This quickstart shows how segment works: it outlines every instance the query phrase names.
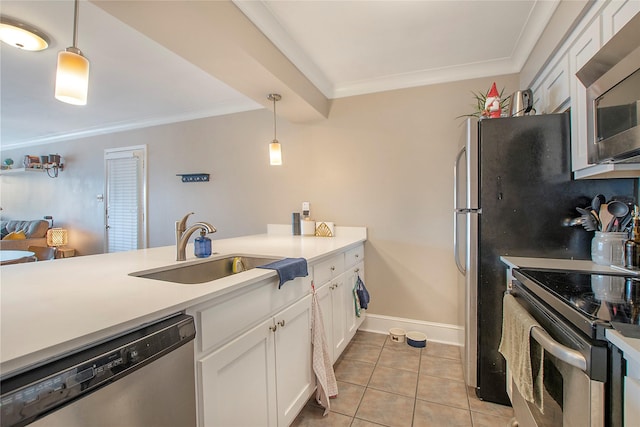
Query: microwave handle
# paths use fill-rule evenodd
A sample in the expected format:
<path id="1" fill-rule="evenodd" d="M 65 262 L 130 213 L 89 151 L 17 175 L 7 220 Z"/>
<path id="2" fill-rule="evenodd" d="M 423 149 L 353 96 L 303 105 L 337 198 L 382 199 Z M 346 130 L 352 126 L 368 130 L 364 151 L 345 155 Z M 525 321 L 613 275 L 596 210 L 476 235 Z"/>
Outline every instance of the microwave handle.
<path id="1" fill-rule="evenodd" d="M 585 357 L 579 352 L 563 345 L 554 340 L 542 327 L 537 326 L 533 326 L 531 330 L 531 337 L 535 339 L 548 353 L 576 368 L 586 371 L 587 367 L 587 363 Z"/>

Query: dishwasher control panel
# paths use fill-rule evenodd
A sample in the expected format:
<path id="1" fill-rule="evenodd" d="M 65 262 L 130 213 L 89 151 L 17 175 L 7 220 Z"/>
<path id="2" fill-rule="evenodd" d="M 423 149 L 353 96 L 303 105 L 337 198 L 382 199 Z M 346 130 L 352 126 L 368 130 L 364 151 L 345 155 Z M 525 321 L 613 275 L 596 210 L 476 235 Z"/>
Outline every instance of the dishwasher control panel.
<path id="1" fill-rule="evenodd" d="M 195 338 L 195 326 L 192 317 L 181 314 L 155 323 L 95 345 L 63 356 L 53 361 L 23 372 L 0 381 L 0 413 L 3 427 L 17 427 L 25 425 L 50 412 L 81 397 L 82 395 L 104 386 L 152 362 Z"/>

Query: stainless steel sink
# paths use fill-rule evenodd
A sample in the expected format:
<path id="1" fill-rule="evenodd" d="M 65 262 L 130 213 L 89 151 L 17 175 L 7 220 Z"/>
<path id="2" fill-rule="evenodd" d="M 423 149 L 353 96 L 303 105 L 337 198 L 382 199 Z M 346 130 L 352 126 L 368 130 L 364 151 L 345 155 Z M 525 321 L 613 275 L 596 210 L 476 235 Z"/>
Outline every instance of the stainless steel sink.
<path id="1" fill-rule="evenodd" d="M 224 257 L 204 260 L 200 260 L 131 273 L 128 275 L 132 276 L 184 284 L 198 284 L 208 282 L 252 269 L 270 263 L 283 258 L 266 257 L 240 254 L 238 255 L 225 255 Z M 234 263 L 236 267 L 234 270 Z"/>

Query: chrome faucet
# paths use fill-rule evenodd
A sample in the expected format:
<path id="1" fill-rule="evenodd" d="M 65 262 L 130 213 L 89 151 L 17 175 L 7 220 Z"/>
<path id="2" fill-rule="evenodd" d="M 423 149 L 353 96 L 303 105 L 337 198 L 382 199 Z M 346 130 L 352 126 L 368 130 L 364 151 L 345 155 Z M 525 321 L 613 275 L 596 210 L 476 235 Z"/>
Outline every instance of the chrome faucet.
<path id="1" fill-rule="evenodd" d="M 185 215 L 180 221 L 176 221 L 176 261 L 186 261 L 186 245 L 190 237 L 196 230 L 200 229 L 204 230 L 207 234 L 214 233 L 217 231 L 215 227 L 206 222 L 197 222 L 188 228 L 186 228 L 186 223 L 189 216 L 193 214 L 192 212 Z"/>

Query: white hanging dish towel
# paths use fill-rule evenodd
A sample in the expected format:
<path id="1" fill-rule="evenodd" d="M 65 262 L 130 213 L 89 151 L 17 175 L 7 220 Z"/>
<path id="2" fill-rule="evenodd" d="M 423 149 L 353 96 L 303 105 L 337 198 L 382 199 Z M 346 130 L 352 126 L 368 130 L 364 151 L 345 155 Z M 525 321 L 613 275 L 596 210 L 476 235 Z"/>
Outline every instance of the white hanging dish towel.
<path id="1" fill-rule="evenodd" d="M 531 346 L 531 329 L 540 326 L 516 300 L 511 294 L 505 294 L 503 301 L 503 314 L 502 337 L 499 347 L 499 351 L 504 357 L 508 363 L 508 368 L 512 375 L 515 384 L 522 395 L 528 401 L 535 404 L 540 411 L 544 414 L 543 397 L 543 363 L 544 351 L 540 345 Z M 536 369 L 532 369 L 532 357 L 536 362 Z"/>
<path id="2" fill-rule="evenodd" d="M 322 314 L 314 286 L 312 284 L 312 337 L 313 353 L 312 357 L 313 369 L 316 376 L 317 389 L 316 394 L 316 400 L 325 410 L 323 415 L 325 416 L 329 413 L 330 405 L 329 399 L 337 396 L 338 392 L 337 383 L 327 345 Z"/>

